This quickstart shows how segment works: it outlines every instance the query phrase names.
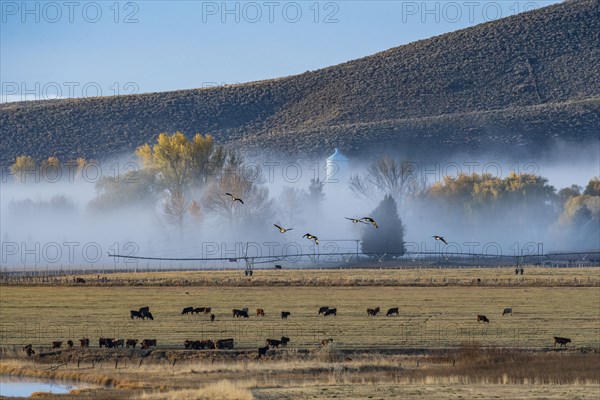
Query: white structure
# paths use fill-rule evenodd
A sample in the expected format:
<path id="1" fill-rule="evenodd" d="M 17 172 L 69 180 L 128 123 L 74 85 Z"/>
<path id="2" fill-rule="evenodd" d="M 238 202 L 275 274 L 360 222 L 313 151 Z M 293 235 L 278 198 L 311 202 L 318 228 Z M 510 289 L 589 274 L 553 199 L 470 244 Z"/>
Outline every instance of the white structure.
<path id="1" fill-rule="evenodd" d="M 346 177 L 346 172 L 348 164 L 348 158 L 339 152 L 337 148 L 336 148 L 333 154 L 326 159 L 326 172 L 325 183 L 336 183 L 343 182 Z"/>

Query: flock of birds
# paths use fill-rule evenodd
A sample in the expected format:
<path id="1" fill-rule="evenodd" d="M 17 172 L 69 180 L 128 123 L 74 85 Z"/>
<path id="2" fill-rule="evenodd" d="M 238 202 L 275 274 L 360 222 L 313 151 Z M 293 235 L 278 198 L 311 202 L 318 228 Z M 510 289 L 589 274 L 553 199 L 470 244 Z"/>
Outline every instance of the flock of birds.
<path id="1" fill-rule="evenodd" d="M 379 226 L 375 220 L 371 217 L 353 218 L 345 217 L 345 219 L 349 220 L 353 223 L 357 223 L 370 224 L 378 230 Z M 319 245 L 319 240 L 317 236 L 310 233 L 306 233 L 301 237 L 314 241 L 315 245 Z M 237 197 L 231 193 L 228 192 L 224 194 L 230 197 L 233 203 L 240 202 L 243 206 L 244 202 L 241 198 Z M 285 228 L 277 224 L 273 225 L 283 234 L 289 231 L 293 230 L 293 228 Z M 440 241 L 447 245 L 448 244 L 444 237 L 437 235 L 432 236 L 435 240 Z"/>

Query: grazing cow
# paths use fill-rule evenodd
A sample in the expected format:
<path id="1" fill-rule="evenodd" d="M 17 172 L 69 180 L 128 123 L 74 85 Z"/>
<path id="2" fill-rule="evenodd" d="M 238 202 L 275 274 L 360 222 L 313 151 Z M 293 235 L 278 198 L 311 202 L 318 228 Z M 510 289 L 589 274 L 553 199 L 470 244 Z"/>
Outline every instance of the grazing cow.
<path id="1" fill-rule="evenodd" d="M 130 315 L 131 319 L 137 318 L 140 319 L 142 318 L 142 313 L 138 312 L 140 311 L 130 310 Z"/>
<path id="2" fill-rule="evenodd" d="M 211 322 L 214 322 L 215 318 L 215 315 L 213 314 L 211 314 L 210 317 Z"/>
<path id="3" fill-rule="evenodd" d="M 324 316 L 329 316 L 331 315 L 336 316 L 337 314 L 337 309 L 335 308 L 329 308 L 324 314 Z"/>
<path id="4" fill-rule="evenodd" d="M 68 340 L 67 342 L 67 346 L 68 345 L 70 349 L 72 349 L 74 344 L 72 340 Z"/>
<path id="5" fill-rule="evenodd" d="M 80 345 L 83 348 L 89 347 L 89 338 L 81 338 L 83 339 L 79 339 Z"/>
<path id="6" fill-rule="evenodd" d="M 205 311 L 205 307 L 196 307 L 198 308 L 193 308 L 191 312 L 193 313 L 191 314 L 195 313 L 197 314 L 201 313 L 204 313 Z"/>
<path id="7" fill-rule="evenodd" d="M 142 314 L 145 312 L 149 312 L 150 311 L 150 307 L 148 306 L 144 306 L 139 309 L 139 313 Z"/>
<path id="8" fill-rule="evenodd" d="M 112 340 L 111 338 L 99 338 L 99 347 L 102 348 L 103 346 L 107 348 L 111 348 L 113 347 Z"/>
<path id="9" fill-rule="evenodd" d="M 288 343 L 291 340 L 288 337 L 282 336 L 280 340 L 283 347 L 286 347 Z"/>
<path id="10" fill-rule="evenodd" d="M 319 312 L 318 310 L 318 315 L 325 314 L 329 309 L 329 307 L 325 306 L 324 307 L 320 307 Z"/>
<path id="11" fill-rule="evenodd" d="M 79 278 L 76 278 L 76 283 L 84 283 L 82 284 L 86 283 L 85 279 L 81 278 L 77 277 Z"/>
<path id="12" fill-rule="evenodd" d="M 291 313 L 287 311 L 282 311 L 281 314 L 281 318 L 283 319 L 287 319 L 290 315 L 291 317 Z"/>
<path id="13" fill-rule="evenodd" d="M 29 344 L 25 346 L 24 345 L 23 349 L 29 357 L 34 354 L 35 354 L 35 352 L 32 347 L 32 344 Z"/>
<path id="14" fill-rule="evenodd" d="M 508 314 L 512 315 L 512 308 L 504 308 L 503 313 L 502 311 L 502 316 L 506 315 L 507 314 Z"/>
<path id="15" fill-rule="evenodd" d="M 275 269 L 282 269 L 282 266 L 280 265 L 275 265 Z"/>
<path id="16" fill-rule="evenodd" d="M 378 307 L 377 307 L 373 309 L 369 308 L 367 308 L 367 314 L 370 316 L 375 316 L 380 312 L 380 308 Z"/>
<path id="17" fill-rule="evenodd" d="M 233 309 L 233 317 L 234 317 L 241 318 L 239 317 L 249 318 L 247 311 L 243 310 Z"/>
<path id="18" fill-rule="evenodd" d="M 266 339 L 266 344 L 271 347 L 278 348 L 283 343 L 279 340 L 273 339 Z"/>
<path id="19" fill-rule="evenodd" d="M 266 356 L 269 349 L 269 348 L 268 344 L 267 346 L 259 348 L 258 349 L 258 358 L 260 358 L 262 356 Z"/>
<path id="20" fill-rule="evenodd" d="M 249 313 L 249 309 L 247 307 L 245 307 L 241 309 L 243 310 L 241 311 L 247 312 L 245 313 Z"/>
<path id="21" fill-rule="evenodd" d="M 154 320 L 152 313 L 151 313 L 148 311 L 143 311 L 141 315 L 142 319 L 146 319 L 147 318 L 151 320 Z"/>
<path id="22" fill-rule="evenodd" d="M 201 340 L 203 341 L 198 340 L 194 341 L 186 340 L 184 343 L 185 348 L 188 349 L 201 350 L 206 348 L 210 349 L 214 349 L 215 347 L 213 342 L 209 340 Z"/>
<path id="23" fill-rule="evenodd" d="M 61 341 L 53 341 L 52 344 L 52 349 L 56 349 L 61 347 L 63 342 Z"/>
<path id="24" fill-rule="evenodd" d="M 137 339 L 127 339 L 125 344 L 127 349 L 128 348 L 131 347 L 135 349 L 136 345 L 137 345 L 138 341 Z"/>
<path id="25" fill-rule="evenodd" d="M 215 344 L 217 349 L 234 349 L 234 339 L 232 338 L 230 339 L 223 339 L 217 340 Z"/>
<path id="26" fill-rule="evenodd" d="M 333 338 L 327 338 L 329 339 L 324 339 L 320 342 L 320 346 L 323 347 L 325 347 L 331 345 L 333 342 Z"/>
<path id="27" fill-rule="evenodd" d="M 390 316 L 399 315 L 399 308 L 397 307 L 393 308 L 391 308 L 387 310 L 386 316 Z"/>
<path id="28" fill-rule="evenodd" d="M 141 349 L 147 349 L 151 347 L 156 347 L 157 343 L 157 340 L 155 339 L 144 339 L 141 344 Z"/>
<path id="29" fill-rule="evenodd" d="M 477 322 L 483 322 L 488 323 L 490 322 L 488 318 L 484 315 L 477 315 Z"/>
<path id="30" fill-rule="evenodd" d="M 558 344 L 562 347 L 562 346 L 566 347 L 567 343 L 570 343 L 572 339 L 560 337 L 554 337 L 554 346 L 555 348 L 557 343 Z"/>
<path id="31" fill-rule="evenodd" d="M 204 313 L 206 314 L 210 314 L 212 310 L 211 311 L 211 307 L 204 307 Z"/>
<path id="32" fill-rule="evenodd" d="M 181 315 L 192 314 L 193 314 L 194 310 L 194 307 L 185 307 L 182 312 Z"/>
<path id="33" fill-rule="evenodd" d="M 260 308 L 257 308 L 256 313 L 257 316 L 263 316 L 264 318 L 265 314 L 264 309 Z"/>
<path id="34" fill-rule="evenodd" d="M 123 339 L 113 339 L 112 343 L 114 348 L 119 347 L 123 348 L 125 344 L 125 340 Z"/>

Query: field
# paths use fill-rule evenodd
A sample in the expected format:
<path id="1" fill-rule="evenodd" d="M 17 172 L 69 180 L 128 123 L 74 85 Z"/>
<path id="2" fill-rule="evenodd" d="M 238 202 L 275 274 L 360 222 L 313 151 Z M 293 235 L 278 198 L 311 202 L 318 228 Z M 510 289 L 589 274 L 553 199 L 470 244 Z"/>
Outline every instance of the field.
<path id="1" fill-rule="evenodd" d="M 492 397 L 589 398 L 600 389 L 600 310 L 600 294 L 597 269 L 531 269 L 523 276 L 498 275 L 499 269 L 358 271 L 258 271 L 251 280 L 240 276 L 240 271 L 143 274 L 110 274 L 108 282 L 94 283 L 96 277 L 86 276 L 86 284 L 75 286 L 69 276 L 62 285 L 55 282 L 3 285 L 0 294 L 0 341 L 3 350 L 0 374 L 45 376 L 57 379 L 73 379 L 100 384 L 104 389 L 78 394 L 79 398 L 169 398 L 219 398 L 196 390 L 222 380 L 220 391 L 238 390 L 258 398 L 378 398 L 457 398 Z M 98 349 L 98 337 L 158 339 L 158 348 L 151 351 Z M 235 351 L 185 351 L 183 340 L 235 338 Z M 51 341 L 90 337 L 92 349 L 50 351 Z M 256 360 L 256 348 L 263 346 L 266 338 L 290 337 L 291 341 L 286 349 L 271 350 L 266 358 Z M 185 306 L 210 306 L 217 319 L 213 322 L 205 315 L 180 315 Z M 155 320 L 131 320 L 128 311 L 149 305 Z M 142 387 L 158 390 L 192 390 L 161 397 L 139 392 Z M 553 335 L 572 338 L 567 350 L 554 350 Z M 320 306 L 336 307 L 339 315 L 326 317 L 316 315 Z M 231 309 L 249 307 L 251 318 L 232 318 Z M 30 342 L 38 354 L 28 360 L 19 349 Z M 380 307 L 384 315 L 367 317 L 366 308 Z M 321 350 L 318 343 L 325 338 L 334 338 L 333 346 Z M 400 316 L 386 317 L 385 311 L 399 306 Z M 501 316 L 504 307 L 513 307 L 513 315 Z M 475 321 L 478 314 L 487 315 L 489 323 Z M 259 307 L 267 312 L 264 318 L 252 313 Z M 281 320 L 280 311 L 291 311 L 290 319 Z M 298 285 L 302 280 L 313 280 L 313 284 Z"/>

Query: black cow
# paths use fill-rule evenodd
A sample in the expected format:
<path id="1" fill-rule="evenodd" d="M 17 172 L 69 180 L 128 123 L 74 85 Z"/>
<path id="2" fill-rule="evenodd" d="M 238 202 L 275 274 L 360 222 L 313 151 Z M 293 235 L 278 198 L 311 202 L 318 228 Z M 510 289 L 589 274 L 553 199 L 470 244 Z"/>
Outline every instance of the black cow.
<path id="1" fill-rule="evenodd" d="M 329 307 L 325 306 L 324 307 L 320 307 L 319 312 L 318 310 L 318 315 L 325 314 L 329 309 Z"/>
<path id="2" fill-rule="evenodd" d="M 262 356 L 266 356 L 267 353 L 269 349 L 269 348 L 268 344 L 267 346 L 259 348 L 258 349 L 258 358 L 260 358 Z"/>
<path id="3" fill-rule="evenodd" d="M 210 317 L 211 322 L 214 322 L 215 318 L 215 315 L 213 314 L 211 314 Z"/>
<path id="4" fill-rule="evenodd" d="M 288 343 L 291 340 L 288 337 L 282 336 L 280 340 L 282 345 L 282 346 L 286 347 Z"/>
<path id="5" fill-rule="evenodd" d="M 136 345 L 137 345 L 138 341 L 137 339 L 127 339 L 126 342 L 126 348 L 127 348 L 131 347 L 135 349 Z"/>
<path id="6" fill-rule="evenodd" d="M 112 341 L 114 340 L 110 338 L 99 338 L 99 347 L 102 348 L 103 346 L 107 348 L 112 348 L 113 346 Z"/>
<path id="7" fill-rule="evenodd" d="M 248 312 L 245 310 L 243 310 L 233 309 L 233 317 L 234 317 L 241 318 L 239 317 L 249 318 Z"/>
<path id="8" fill-rule="evenodd" d="M 387 310 L 386 316 L 390 316 L 399 315 L 399 308 L 397 307 L 393 308 L 391 308 Z"/>
<path id="9" fill-rule="evenodd" d="M 144 339 L 141 344 L 141 348 L 143 349 L 147 349 L 151 347 L 156 347 L 157 344 L 157 340 L 155 339 Z"/>
<path id="10" fill-rule="evenodd" d="M 152 313 L 151 313 L 148 311 L 143 311 L 141 315 L 142 319 L 146 319 L 147 318 L 151 320 L 154 320 Z"/>
<path id="11" fill-rule="evenodd" d="M 324 314 L 324 316 L 329 316 L 331 315 L 336 316 L 337 314 L 337 309 L 335 308 L 329 308 Z"/>
<path id="12" fill-rule="evenodd" d="M 80 345 L 83 348 L 89 347 L 89 338 L 81 338 L 83 339 L 79 339 Z"/>
<path id="13" fill-rule="evenodd" d="M 375 316 L 380 312 L 380 308 L 378 307 L 377 307 L 373 309 L 369 308 L 367 308 L 367 314 L 370 316 Z"/>
<path id="14" fill-rule="evenodd" d="M 70 349 L 72 349 L 74 344 L 72 340 L 68 340 L 67 342 L 67 346 L 68 345 Z"/>
<path id="15" fill-rule="evenodd" d="M 115 348 L 119 347 L 123 348 L 125 344 L 125 340 L 123 339 L 113 339 L 113 341 L 112 343 Z"/>
<path id="16" fill-rule="evenodd" d="M 62 341 L 53 341 L 52 344 L 52 349 L 56 349 L 61 347 L 62 345 Z"/>
<path id="17" fill-rule="evenodd" d="M 490 322 L 488 318 L 484 315 L 477 315 L 477 322 L 481 322 L 488 323 Z"/>
<path id="18" fill-rule="evenodd" d="M 286 311 L 282 311 L 281 314 L 281 318 L 283 319 L 287 319 L 291 314 L 290 312 Z"/>
<path id="19" fill-rule="evenodd" d="M 139 313 L 142 314 L 145 312 L 149 312 L 150 311 L 150 307 L 148 306 L 144 306 L 139 309 Z"/>
<path id="20" fill-rule="evenodd" d="M 23 349 L 29 357 L 36 353 L 35 352 L 32 347 L 32 344 L 29 344 L 25 346 L 24 345 Z"/>
<path id="21" fill-rule="evenodd" d="M 234 339 L 232 338 L 230 339 L 223 339 L 217 340 L 215 344 L 217 349 L 234 349 Z"/>
<path id="22" fill-rule="evenodd" d="M 277 348 L 281 345 L 282 345 L 282 342 L 280 340 L 272 339 L 266 339 L 266 342 L 267 346 Z"/>
<path id="23" fill-rule="evenodd" d="M 211 307 L 204 307 L 204 313 L 206 314 L 210 314 L 212 310 L 211 311 Z"/>
<path id="24" fill-rule="evenodd" d="M 138 318 L 138 319 L 142 319 L 142 313 L 138 312 L 140 311 L 130 310 L 130 315 L 131 319 Z"/>
<path id="25" fill-rule="evenodd" d="M 194 307 L 185 307 L 182 312 L 181 315 L 192 314 L 193 314 L 194 310 Z"/>
<path id="26" fill-rule="evenodd" d="M 571 343 L 571 339 L 569 338 L 558 337 L 554 337 L 554 346 L 555 348 L 557 343 L 558 344 L 562 347 L 566 347 L 567 343 Z"/>
<path id="27" fill-rule="evenodd" d="M 194 308 L 190 311 L 193 313 L 199 314 L 200 313 L 204 313 L 205 311 L 205 307 L 196 307 L 198 308 Z"/>

